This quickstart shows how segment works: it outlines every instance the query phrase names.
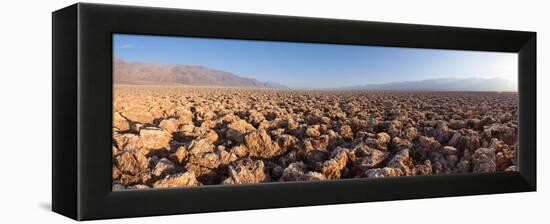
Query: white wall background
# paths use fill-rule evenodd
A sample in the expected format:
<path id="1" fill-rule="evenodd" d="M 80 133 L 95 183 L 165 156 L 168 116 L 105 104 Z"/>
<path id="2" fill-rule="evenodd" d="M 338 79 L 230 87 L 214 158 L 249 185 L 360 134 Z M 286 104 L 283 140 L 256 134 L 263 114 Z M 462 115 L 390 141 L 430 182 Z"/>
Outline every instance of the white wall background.
<path id="1" fill-rule="evenodd" d="M 411 1 L 322 1 L 270 0 L 266 1 L 242 0 L 158 1 L 152 0 L 130 1 L 110 1 L 93 1 L 94 2 L 180 8 L 272 14 L 424 24 L 537 31 L 538 35 L 538 184 L 538 192 L 415 200 L 261 210 L 109 220 L 97 221 L 104 223 L 296 223 L 465 223 L 521 223 L 525 221 L 548 220 L 549 180 L 549 154 L 546 138 L 550 133 L 546 127 L 550 127 L 549 110 L 549 58 L 550 24 L 546 23 L 549 8 L 544 1 L 423 1 L 419 0 Z M 0 223 L 25 223 L 29 221 L 44 223 L 68 223 L 73 221 L 49 211 L 51 200 L 51 12 L 75 1 L 51 0 L 47 1 L 3 1 L 0 14 L 0 57 L 0 155 Z"/>

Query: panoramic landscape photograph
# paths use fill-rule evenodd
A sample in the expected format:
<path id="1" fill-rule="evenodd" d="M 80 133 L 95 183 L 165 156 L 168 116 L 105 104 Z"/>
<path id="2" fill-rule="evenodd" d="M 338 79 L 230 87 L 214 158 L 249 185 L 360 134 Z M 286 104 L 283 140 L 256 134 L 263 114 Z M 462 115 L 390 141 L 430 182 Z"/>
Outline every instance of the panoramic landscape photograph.
<path id="1" fill-rule="evenodd" d="M 361 178 L 399 178 L 407 176 L 440 175 L 517 171 L 518 137 L 518 56 L 513 53 L 309 43 L 113 34 L 112 190 L 142 189 L 302 181 L 318 181 Z"/>

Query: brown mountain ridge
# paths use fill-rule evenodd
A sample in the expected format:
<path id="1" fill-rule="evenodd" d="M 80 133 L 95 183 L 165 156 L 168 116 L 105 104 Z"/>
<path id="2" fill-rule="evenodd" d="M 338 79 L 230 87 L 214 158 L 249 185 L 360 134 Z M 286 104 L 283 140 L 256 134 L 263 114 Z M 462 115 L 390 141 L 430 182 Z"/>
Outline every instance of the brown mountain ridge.
<path id="1" fill-rule="evenodd" d="M 166 85 L 182 85 L 205 86 L 243 87 L 266 88 L 286 88 L 285 86 L 274 82 L 262 82 L 255 79 L 242 77 L 228 72 L 220 71 L 201 66 L 194 65 L 174 64 L 147 63 L 135 62 L 119 59 L 114 59 L 113 64 L 113 80 L 115 84 L 121 84 Z"/>

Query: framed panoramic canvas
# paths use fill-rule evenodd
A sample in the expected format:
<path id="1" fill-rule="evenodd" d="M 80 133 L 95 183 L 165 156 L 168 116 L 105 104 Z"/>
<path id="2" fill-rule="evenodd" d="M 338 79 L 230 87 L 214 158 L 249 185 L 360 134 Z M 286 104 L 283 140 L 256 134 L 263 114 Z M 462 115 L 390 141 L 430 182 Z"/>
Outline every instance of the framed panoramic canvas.
<path id="1" fill-rule="evenodd" d="M 536 191 L 536 32 L 526 32 L 357 21 L 107 5 L 79 3 L 53 12 L 53 211 L 78 220 L 281 207 L 530 191 Z"/>

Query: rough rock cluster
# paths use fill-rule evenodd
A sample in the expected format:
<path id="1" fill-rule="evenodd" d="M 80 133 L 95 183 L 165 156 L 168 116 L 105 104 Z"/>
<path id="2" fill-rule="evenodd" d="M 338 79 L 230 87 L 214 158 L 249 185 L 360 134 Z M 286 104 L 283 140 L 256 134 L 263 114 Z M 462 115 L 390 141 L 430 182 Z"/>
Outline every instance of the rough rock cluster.
<path id="1" fill-rule="evenodd" d="M 421 175 L 513 171 L 517 170 L 518 97 L 517 93 L 409 92 L 305 91 L 224 88 L 123 86 L 115 86 L 113 108 L 112 180 L 114 190 L 178 187 L 225 184 L 251 184 L 264 182 L 325 180 L 351 178 L 370 178 Z"/>

